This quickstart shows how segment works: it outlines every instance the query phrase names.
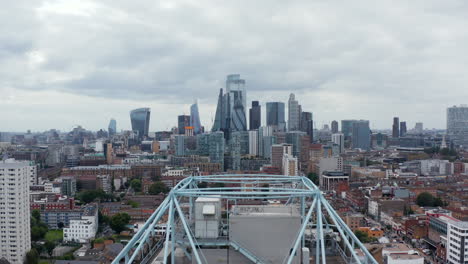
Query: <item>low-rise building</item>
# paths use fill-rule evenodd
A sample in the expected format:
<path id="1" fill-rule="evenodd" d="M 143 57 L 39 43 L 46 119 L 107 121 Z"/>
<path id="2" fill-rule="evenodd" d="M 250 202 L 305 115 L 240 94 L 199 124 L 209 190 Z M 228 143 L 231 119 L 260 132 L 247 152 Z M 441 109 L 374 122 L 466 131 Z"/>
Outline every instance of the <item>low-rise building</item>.
<path id="1" fill-rule="evenodd" d="M 79 219 L 75 220 L 71 220 L 68 228 L 64 228 L 64 242 L 73 242 L 86 243 L 95 238 L 97 232 L 98 226 L 98 208 L 97 204 L 88 204 L 84 209 L 83 216 Z"/>

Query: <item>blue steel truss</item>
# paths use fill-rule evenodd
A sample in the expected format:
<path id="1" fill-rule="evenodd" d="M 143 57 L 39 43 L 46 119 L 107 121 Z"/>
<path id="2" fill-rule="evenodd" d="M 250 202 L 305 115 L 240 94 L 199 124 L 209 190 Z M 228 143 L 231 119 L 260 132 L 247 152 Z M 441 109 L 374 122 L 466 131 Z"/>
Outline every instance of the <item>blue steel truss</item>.
<path id="1" fill-rule="evenodd" d="M 201 250 L 201 246 L 230 246 L 237 250 L 254 263 L 265 263 L 262 259 L 252 254 L 246 249 L 232 241 L 227 240 L 205 241 L 201 239 L 197 241 L 191 229 L 190 221 L 192 217 L 195 198 L 199 197 L 216 196 L 228 202 L 234 202 L 238 200 L 260 199 L 265 200 L 284 200 L 288 203 L 297 203 L 300 207 L 302 222 L 288 256 L 286 256 L 283 263 L 291 264 L 297 251 L 305 246 L 306 230 L 316 229 L 314 239 L 316 252 L 315 257 L 316 264 L 326 263 L 325 231 L 335 230 L 339 238 L 334 238 L 345 247 L 341 251 L 344 262 L 350 263 L 368 263 L 377 264 L 377 262 L 328 202 L 316 185 L 306 177 L 252 174 L 254 175 L 217 175 L 188 177 L 177 184 L 171 191 L 166 198 L 119 254 L 112 263 L 117 264 L 150 263 L 156 255 L 162 256 L 162 263 L 175 263 L 174 253 L 176 246 L 181 247 L 188 259 L 195 258 L 196 263 L 207 263 Z M 162 222 L 163 215 L 167 218 L 164 236 L 158 236 L 155 227 Z M 185 202 L 189 204 L 188 220 L 181 206 Z M 203 182 L 209 185 L 205 188 L 199 188 L 198 184 Z M 231 187 L 211 187 L 221 183 Z M 176 226 L 181 228 L 176 232 Z M 269 187 L 264 187 L 267 183 Z M 184 239 L 180 239 L 183 235 Z"/>

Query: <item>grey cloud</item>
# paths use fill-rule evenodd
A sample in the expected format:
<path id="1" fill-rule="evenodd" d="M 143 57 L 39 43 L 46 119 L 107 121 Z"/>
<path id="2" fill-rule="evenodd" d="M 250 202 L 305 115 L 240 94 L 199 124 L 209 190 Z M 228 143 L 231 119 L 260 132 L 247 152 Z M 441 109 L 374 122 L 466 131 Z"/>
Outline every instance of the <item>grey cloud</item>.
<path id="1" fill-rule="evenodd" d="M 466 71 L 468 35 L 465 29 L 468 25 L 468 4 L 464 0 L 436 1 L 397 1 L 377 2 L 368 0 L 352 1 L 189 1 L 105 1 L 43 1 L 23 2 L 11 1 L 0 13 L 2 22 L 12 21 L 9 25 L 0 27 L 0 61 L 0 84 L 18 89 L 39 90 L 57 90 L 96 97 L 126 99 L 150 99 L 180 103 L 191 102 L 194 97 L 212 100 L 224 82 L 225 74 L 240 73 L 247 81 L 249 93 L 258 94 L 262 92 L 332 93 L 353 94 L 370 101 L 392 101 L 408 104 L 417 100 L 440 104 L 441 97 L 447 102 L 459 100 L 447 94 L 448 90 L 461 96 L 468 96 Z M 32 68 L 25 60 L 26 54 L 32 51 L 42 52 L 46 61 Z M 83 10 L 74 6 L 67 9 L 72 4 L 84 6 Z"/>

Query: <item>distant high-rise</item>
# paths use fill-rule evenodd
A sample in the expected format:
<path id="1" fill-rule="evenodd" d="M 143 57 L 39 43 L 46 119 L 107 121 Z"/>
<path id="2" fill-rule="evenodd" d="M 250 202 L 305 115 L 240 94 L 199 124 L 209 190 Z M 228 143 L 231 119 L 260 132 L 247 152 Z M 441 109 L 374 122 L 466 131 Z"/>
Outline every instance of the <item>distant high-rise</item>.
<path id="1" fill-rule="evenodd" d="M 357 148 L 365 150 L 370 150 L 371 134 L 368 120 L 358 120 L 353 123 L 352 138 L 352 146 L 353 148 Z"/>
<path id="2" fill-rule="evenodd" d="M 117 130 L 116 124 L 116 120 L 112 118 L 110 121 L 109 126 L 108 124 L 108 129 L 109 137 L 110 137 L 116 134 Z"/>
<path id="3" fill-rule="evenodd" d="M 228 112 L 231 122 L 230 127 L 230 131 L 243 131 L 247 130 L 246 117 L 245 109 L 247 109 L 246 104 L 246 95 L 245 80 L 241 79 L 239 74 L 232 74 L 227 76 L 226 85 L 226 91 L 228 95 L 228 102 L 229 112 Z"/>
<path id="4" fill-rule="evenodd" d="M 344 135 L 341 133 L 334 133 L 336 134 L 332 134 L 332 142 L 335 144 L 339 145 L 339 154 L 344 153 Z"/>
<path id="5" fill-rule="evenodd" d="M 190 123 L 194 130 L 194 134 L 199 134 L 202 132 L 200 119 L 198 105 L 198 101 L 195 101 L 195 103 L 191 105 L 190 110 Z"/>
<path id="6" fill-rule="evenodd" d="M 0 182 L 4 185 L 0 189 L 0 203 L 1 227 L 0 250 L 0 259 L 5 258 L 7 263 L 18 264 L 22 264 L 27 253 L 31 247 L 30 216 L 30 199 L 29 195 L 30 179 L 29 170 L 30 164 L 26 161 L 7 160 L 0 161 Z"/>
<path id="7" fill-rule="evenodd" d="M 187 138 L 183 135 L 176 135 L 175 138 L 175 155 L 178 156 L 184 156 L 185 154 L 186 149 L 185 142 L 185 138 Z"/>
<path id="8" fill-rule="evenodd" d="M 400 136 L 400 132 L 398 131 L 400 131 L 399 127 L 400 123 L 399 124 L 399 119 L 398 117 L 394 117 L 393 119 L 392 132 L 392 137 L 394 138 L 398 138 Z"/>
<path id="9" fill-rule="evenodd" d="M 415 125 L 414 131 L 416 132 L 414 133 L 423 133 L 423 123 L 421 122 L 417 122 Z"/>
<path id="10" fill-rule="evenodd" d="M 276 144 L 271 146 L 271 163 L 273 167 L 276 167 L 281 169 L 282 171 L 283 160 L 283 156 L 286 154 L 292 155 L 293 149 L 293 145 L 291 144 Z"/>
<path id="11" fill-rule="evenodd" d="M 351 138 L 352 134 L 353 123 L 357 121 L 358 120 L 342 120 L 341 123 L 341 130 L 345 137 L 345 140 Z"/>
<path id="12" fill-rule="evenodd" d="M 293 93 L 291 93 L 288 102 L 288 131 L 296 131 L 300 130 L 300 126 L 301 116 L 300 111 L 301 113 L 301 108 Z"/>
<path id="13" fill-rule="evenodd" d="M 407 130 L 406 123 L 407 122 L 404 121 L 400 122 L 400 137 L 402 137 L 406 136 Z"/>
<path id="14" fill-rule="evenodd" d="M 308 137 L 309 135 L 310 142 L 313 142 L 313 114 L 310 112 L 301 112 L 301 121 L 300 130 L 307 133 Z"/>
<path id="15" fill-rule="evenodd" d="M 246 114 L 246 95 L 245 80 L 241 79 L 239 74 L 227 75 L 226 86 L 226 93 L 223 95 L 223 89 L 220 90 L 217 107 L 214 125 L 213 126 L 212 131 L 221 131 L 225 132 L 226 138 L 230 138 L 230 133 L 234 131 L 247 131 Z"/>
<path id="16" fill-rule="evenodd" d="M 461 105 L 459 106 L 455 106 L 447 108 L 447 134 L 449 138 L 457 147 L 459 146 L 468 147 L 468 105 Z"/>
<path id="17" fill-rule="evenodd" d="M 267 126 L 272 126 L 276 127 L 277 130 L 281 131 L 285 131 L 286 127 L 285 118 L 285 107 L 284 103 L 280 102 L 267 102 L 266 105 L 266 110 Z"/>
<path id="18" fill-rule="evenodd" d="M 191 117 L 187 115 L 179 115 L 178 118 L 178 134 L 183 135 L 185 134 L 185 128 L 191 126 L 191 122 L 190 121 Z"/>
<path id="19" fill-rule="evenodd" d="M 215 131 L 223 131 L 227 128 L 226 123 L 227 116 L 226 115 L 226 108 L 225 104 L 226 104 L 224 96 L 223 89 L 221 88 L 219 93 L 214 123 L 212 129 L 213 133 Z"/>
<path id="20" fill-rule="evenodd" d="M 249 129 L 251 130 L 258 129 L 261 125 L 261 106 L 260 106 L 258 101 L 252 101 L 252 106 L 249 110 Z"/>
<path id="21" fill-rule="evenodd" d="M 331 124 L 331 130 L 332 134 L 334 134 L 338 133 L 339 129 L 338 126 L 338 122 L 335 120 L 333 120 Z"/>
<path id="22" fill-rule="evenodd" d="M 132 130 L 137 132 L 140 139 L 144 137 L 148 137 L 150 120 L 150 108 L 141 108 L 130 111 L 130 115 L 132 128 Z"/>

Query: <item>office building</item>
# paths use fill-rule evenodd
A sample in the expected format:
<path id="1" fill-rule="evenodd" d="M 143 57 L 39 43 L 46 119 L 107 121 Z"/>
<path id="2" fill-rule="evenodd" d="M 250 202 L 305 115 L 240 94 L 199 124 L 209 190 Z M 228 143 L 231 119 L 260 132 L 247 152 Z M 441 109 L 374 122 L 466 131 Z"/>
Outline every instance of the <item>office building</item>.
<path id="1" fill-rule="evenodd" d="M 344 135 L 346 140 L 350 139 L 352 135 L 353 123 L 357 121 L 358 120 L 342 120 L 341 123 L 341 131 Z"/>
<path id="2" fill-rule="evenodd" d="M 297 176 L 298 174 L 298 159 L 292 155 L 288 154 L 284 154 L 283 156 L 282 165 L 282 171 L 283 175 L 290 176 Z"/>
<path id="3" fill-rule="evenodd" d="M 226 86 L 226 93 L 223 93 L 223 89 L 220 90 L 214 124 L 212 130 L 213 131 L 223 131 L 228 140 L 232 131 L 247 131 L 246 116 L 246 95 L 245 80 L 241 79 L 239 74 L 227 75 Z"/>
<path id="4" fill-rule="evenodd" d="M 468 105 L 461 105 L 459 106 L 455 106 L 447 108 L 447 134 L 449 138 L 453 143 L 456 147 L 462 146 L 467 149 L 468 145 Z"/>
<path id="5" fill-rule="evenodd" d="M 221 164 L 221 168 L 224 168 L 224 162 L 225 144 L 224 133 L 221 131 L 215 132 L 200 134 L 196 136 L 197 142 L 197 153 L 202 156 L 210 156 L 210 163 L 217 163 Z"/>
<path id="6" fill-rule="evenodd" d="M 196 100 L 194 104 L 191 105 L 190 110 L 190 126 L 194 127 L 193 128 L 193 133 L 196 135 L 202 133 L 202 128 L 200 120 L 198 105 L 198 101 Z"/>
<path id="7" fill-rule="evenodd" d="M 292 155 L 293 150 L 293 146 L 290 144 L 276 144 L 271 146 L 271 163 L 273 167 L 276 167 L 281 169 L 282 171 L 283 160 L 283 156 L 286 154 Z"/>
<path id="8" fill-rule="evenodd" d="M 352 142 L 352 147 L 355 149 L 369 150 L 370 149 L 371 137 L 371 133 L 368 120 L 358 120 L 353 123 Z"/>
<path id="9" fill-rule="evenodd" d="M 186 136 L 184 135 L 176 135 L 175 138 L 175 155 L 178 156 L 182 156 L 186 155 L 185 150 L 186 152 L 185 140 Z"/>
<path id="10" fill-rule="evenodd" d="M 260 106 L 258 101 L 252 101 L 252 106 L 249 110 L 249 129 L 252 130 L 258 129 L 261 125 L 261 106 Z"/>
<path id="11" fill-rule="evenodd" d="M 335 120 L 333 120 L 331 124 L 331 130 L 332 134 L 334 134 L 338 133 L 339 129 L 338 126 L 338 122 Z"/>
<path id="12" fill-rule="evenodd" d="M 419 134 L 423 133 L 423 123 L 421 122 L 416 122 L 414 130 L 414 132 Z"/>
<path id="13" fill-rule="evenodd" d="M 76 178 L 72 177 L 63 177 L 62 180 L 61 190 L 61 194 L 71 197 L 75 196 L 75 195 L 77 191 L 77 187 Z"/>
<path id="14" fill-rule="evenodd" d="M 267 126 L 271 126 L 275 127 L 275 130 L 280 131 L 285 131 L 286 129 L 285 114 L 285 107 L 284 103 L 280 102 L 267 102 L 266 105 L 266 110 Z"/>
<path id="15" fill-rule="evenodd" d="M 191 126 L 191 116 L 187 115 L 179 115 L 178 118 L 178 130 L 177 130 L 179 135 L 185 135 L 185 128 Z"/>
<path id="16" fill-rule="evenodd" d="M 459 221 L 453 220 L 448 220 L 447 228 L 446 247 L 447 251 L 446 253 L 447 259 L 447 263 L 452 264 L 464 263 L 468 263 L 468 222 Z"/>
<path id="17" fill-rule="evenodd" d="M 22 264 L 26 254 L 31 249 L 30 220 L 30 206 L 29 195 L 30 177 L 28 170 L 30 163 L 23 161 L 16 161 L 12 159 L 8 159 L 0 162 L 0 180 L 3 184 L 0 187 L 0 224 L 1 228 L 0 239 L 0 259 L 5 258 L 9 263 L 16 264 Z"/>
<path id="18" fill-rule="evenodd" d="M 109 137 L 111 137 L 117 133 L 116 120 L 112 118 L 110 121 L 109 125 L 108 126 L 108 131 Z"/>
<path id="19" fill-rule="evenodd" d="M 388 139 L 388 135 L 380 133 L 375 133 L 371 135 L 371 147 L 374 149 L 385 149 L 387 146 Z M 400 141 L 401 143 L 401 140 Z"/>
<path id="20" fill-rule="evenodd" d="M 339 147 L 339 154 L 344 153 L 344 135 L 341 133 L 334 133 L 336 134 L 332 134 L 332 141 L 333 143 L 338 145 Z"/>
<path id="21" fill-rule="evenodd" d="M 313 116 L 312 112 L 301 112 L 301 131 L 306 132 L 309 137 L 310 142 L 312 143 L 314 139 L 313 134 Z"/>
<path id="22" fill-rule="evenodd" d="M 291 93 L 288 102 L 288 131 L 296 131 L 300 130 L 301 118 L 301 107 L 298 102 L 295 98 L 295 94 Z"/>
<path id="23" fill-rule="evenodd" d="M 301 137 L 306 136 L 308 135 L 304 132 L 300 131 L 290 131 L 292 132 L 287 132 L 285 135 L 285 141 L 287 144 L 291 144 L 293 146 L 292 155 L 296 157 L 299 157 L 301 151 L 302 143 Z"/>
<path id="24" fill-rule="evenodd" d="M 148 136 L 150 121 L 150 108 L 141 108 L 130 111 L 130 115 L 132 128 L 132 131 L 137 132 L 139 138 L 141 139 Z"/>
<path id="25" fill-rule="evenodd" d="M 252 130 L 248 131 L 248 133 L 249 139 L 248 137 L 249 148 L 249 155 L 258 156 L 259 156 L 259 138 L 263 138 L 263 136 L 260 136 L 258 130 Z"/>
<path id="26" fill-rule="evenodd" d="M 400 121 L 400 137 L 405 137 L 407 133 L 406 121 L 402 121 L 401 123 Z"/>
<path id="27" fill-rule="evenodd" d="M 233 132 L 232 135 L 234 137 L 235 134 L 236 138 L 230 138 L 232 139 L 229 141 L 238 141 L 240 149 L 239 148 L 240 154 L 241 155 L 245 155 L 249 154 L 249 131 L 235 131 L 237 132 Z"/>
<path id="28" fill-rule="evenodd" d="M 394 138 L 398 138 L 400 135 L 400 131 L 399 126 L 400 124 L 399 119 L 398 117 L 394 117 L 393 119 L 392 132 L 392 137 Z"/>

